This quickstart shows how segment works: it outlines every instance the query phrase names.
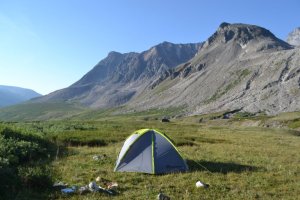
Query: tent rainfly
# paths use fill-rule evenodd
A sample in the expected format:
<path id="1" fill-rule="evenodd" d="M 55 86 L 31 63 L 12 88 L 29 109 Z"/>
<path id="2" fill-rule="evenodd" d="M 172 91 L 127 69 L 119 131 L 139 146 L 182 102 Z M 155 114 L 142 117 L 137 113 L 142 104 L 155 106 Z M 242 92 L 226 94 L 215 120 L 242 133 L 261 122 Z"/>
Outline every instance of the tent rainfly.
<path id="1" fill-rule="evenodd" d="M 169 138 L 164 134 L 156 130 L 150 129 L 142 129 L 135 132 L 126 139 L 118 157 L 114 171 L 125 172 L 139 172 L 153 174 L 163 174 L 177 172 L 184 172 L 188 170 L 188 167 L 185 161 Z"/>

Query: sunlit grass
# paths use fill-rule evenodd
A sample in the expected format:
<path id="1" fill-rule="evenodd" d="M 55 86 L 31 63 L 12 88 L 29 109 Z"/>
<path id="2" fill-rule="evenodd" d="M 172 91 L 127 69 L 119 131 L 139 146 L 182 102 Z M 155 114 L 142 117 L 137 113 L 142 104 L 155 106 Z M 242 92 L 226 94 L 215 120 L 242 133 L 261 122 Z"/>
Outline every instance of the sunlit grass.
<path id="1" fill-rule="evenodd" d="M 94 180 L 99 176 L 119 183 L 119 194 L 113 199 L 155 199 L 160 190 L 173 199 L 297 199 L 300 192 L 300 158 L 299 154 L 300 144 L 300 139 L 295 130 L 275 128 L 266 128 L 262 126 L 243 126 L 247 121 L 255 123 L 263 118 L 253 119 L 234 120 L 212 119 L 220 114 L 201 116 L 196 116 L 178 119 L 171 119 L 171 123 L 161 123 L 155 112 L 148 116 L 137 115 L 139 114 L 120 116 L 109 116 L 100 118 L 95 121 L 64 121 L 17 123 L 2 123 L 2 125 L 26 133 L 33 133 L 41 136 L 60 146 L 58 158 L 53 157 L 50 166 L 53 172 L 53 180 L 66 182 L 70 185 L 83 186 Z M 154 128 L 166 133 L 174 142 L 189 165 L 190 171 L 186 173 L 159 175 L 152 175 L 136 173 L 119 173 L 113 172 L 116 159 L 124 141 L 132 132 L 142 128 Z M 47 194 L 50 199 L 111 199 L 111 197 L 101 193 L 90 193 L 82 196 L 78 194 L 67 196 L 62 194 L 58 191 L 51 191 Z M 196 188 L 195 184 L 199 180 L 209 184 L 210 188 Z M 103 159 L 95 162 L 93 155 L 108 155 Z M 42 192 L 40 197 L 44 199 L 46 193 Z M 203 122 L 199 123 L 199 118 L 205 118 Z M 294 120 L 296 116 L 289 122 L 283 122 L 287 124 Z"/>
<path id="2" fill-rule="evenodd" d="M 122 146 L 123 138 L 102 147 L 89 147 L 85 146 L 75 147 L 68 147 L 69 155 L 54 162 L 53 166 L 57 171 L 58 179 L 73 185 L 86 185 L 98 176 L 118 182 L 120 186 L 120 194 L 113 199 L 154 199 L 160 190 L 161 190 L 173 199 L 271 199 L 295 199 L 299 191 L 299 169 L 300 157 L 297 152 L 300 147 L 299 137 L 295 136 L 284 130 L 276 130 L 263 128 L 227 127 L 212 127 L 204 125 L 176 122 L 165 124 L 155 121 L 132 123 L 129 127 L 138 129 L 142 127 L 156 127 L 168 134 L 178 146 L 184 158 L 188 160 L 191 170 L 187 173 L 160 175 L 159 176 L 135 173 L 114 173 L 113 169 L 118 153 Z M 124 137 L 129 135 L 131 131 L 125 132 L 126 124 L 113 122 L 119 125 L 118 129 L 109 129 L 112 135 L 121 130 Z M 87 194 L 85 199 L 110 199 L 104 194 Z M 211 185 L 208 189 L 195 188 L 195 183 L 199 180 Z M 93 155 L 109 155 L 106 159 L 99 161 L 93 161 Z M 82 199 L 82 196 L 74 195 L 69 199 Z M 58 198 L 66 198 L 58 194 Z"/>

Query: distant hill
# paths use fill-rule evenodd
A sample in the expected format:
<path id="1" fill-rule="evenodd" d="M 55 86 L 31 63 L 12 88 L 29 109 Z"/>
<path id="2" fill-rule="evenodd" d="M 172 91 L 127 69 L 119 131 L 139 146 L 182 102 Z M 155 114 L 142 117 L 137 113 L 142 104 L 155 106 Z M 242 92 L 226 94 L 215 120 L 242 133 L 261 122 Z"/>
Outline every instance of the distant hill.
<path id="1" fill-rule="evenodd" d="M 290 33 L 289 34 L 287 38 L 287 42 L 292 45 L 299 46 L 300 46 L 300 27 L 299 27 L 295 29 Z"/>
<path id="2" fill-rule="evenodd" d="M 21 87 L 8 86 L 0 85 L 0 107 L 3 107 L 12 105 L 20 103 L 28 100 L 33 98 L 41 96 L 42 95 L 30 89 L 20 88 Z"/>

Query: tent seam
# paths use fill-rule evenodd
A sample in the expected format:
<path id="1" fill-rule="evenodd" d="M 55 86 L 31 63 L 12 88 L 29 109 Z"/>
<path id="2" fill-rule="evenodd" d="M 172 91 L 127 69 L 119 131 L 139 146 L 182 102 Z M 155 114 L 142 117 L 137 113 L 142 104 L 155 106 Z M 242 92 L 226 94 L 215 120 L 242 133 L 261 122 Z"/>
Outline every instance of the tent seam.
<path id="1" fill-rule="evenodd" d="M 135 134 L 140 134 L 132 143 L 128 148 L 127 150 L 121 158 L 120 157 L 119 163 L 121 163 L 123 159 L 127 154 L 128 152 L 136 141 L 147 132 L 151 129 L 142 129 L 137 131 L 136 131 L 128 137 L 126 138 L 128 138 Z M 117 170 L 118 166 L 116 166 L 114 170 L 115 171 Z M 143 131 L 144 132 L 139 132 L 139 131 Z"/>
<path id="2" fill-rule="evenodd" d="M 154 151 L 154 133 L 152 133 L 152 173 L 155 174 L 155 166 Z"/>

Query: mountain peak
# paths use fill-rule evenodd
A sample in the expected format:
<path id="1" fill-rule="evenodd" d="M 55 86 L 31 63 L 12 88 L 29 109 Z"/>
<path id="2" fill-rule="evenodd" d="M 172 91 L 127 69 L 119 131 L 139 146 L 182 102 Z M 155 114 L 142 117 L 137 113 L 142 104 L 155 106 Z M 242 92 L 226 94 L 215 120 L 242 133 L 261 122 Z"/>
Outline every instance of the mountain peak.
<path id="1" fill-rule="evenodd" d="M 167 41 L 163 41 L 163 42 L 158 44 L 157 46 L 163 46 L 174 45 L 176 45 L 172 43 Z"/>
<path id="2" fill-rule="evenodd" d="M 300 46 L 300 27 L 299 27 L 295 29 L 290 33 L 289 34 L 287 40 L 288 43 L 295 46 Z"/>
<path id="3" fill-rule="evenodd" d="M 108 57 L 117 56 L 122 55 L 120 52 L 112 51 L 111 51 L 108 53 Z"/>
<path id="4" fill-rule="evenodd" d="M 231 40 L 237 40 L 240 42 L 246 43 L 253 39 L 262 38 L 270 38 L 275 39 L 276 37 L 268 30 L 264 28 L 254 25 L 243 24 L 239 23 L 233 24 L 222 22 L 215 34 L 209 39 L 221 39 L 222 42 L 225 43 L 229 42 Z"/>
<path id="5" fill-rule="evenodd" d="M 222 22 L 219 27 L 219 28 L 223 28 L 229 25 L 230 25 L 230 23 L 224 22 Z"/>
<path id="6" fill-rule="evenodd" d="M 163 42 L 158 44 L 150 48 L 150 49 L 154 49 L 158 50 L 167 48 L 171 48 L 173 46 L 177 46 L 180 44 L 176 44 L 169 42 L 165 41 Z"/>
<path id="7" fill-rule="evenodd" d="M 271 49 L 273 48 L 280 49 L 289 49 L 293 48 L 290 45 L 279 39 L 267 29 L 254 25 L 245 24 L 237 23 L 231 24 L 226 22 L 222 22 L 216 32 L 206 41 L 205 46 L 206 47 L 233 42 L 239 44 L 243 48 L 250 42 L 257 43 L 255 44 L 260 44 L 259 48 L 255 51 Z"/>

